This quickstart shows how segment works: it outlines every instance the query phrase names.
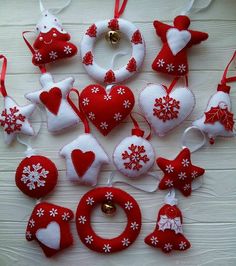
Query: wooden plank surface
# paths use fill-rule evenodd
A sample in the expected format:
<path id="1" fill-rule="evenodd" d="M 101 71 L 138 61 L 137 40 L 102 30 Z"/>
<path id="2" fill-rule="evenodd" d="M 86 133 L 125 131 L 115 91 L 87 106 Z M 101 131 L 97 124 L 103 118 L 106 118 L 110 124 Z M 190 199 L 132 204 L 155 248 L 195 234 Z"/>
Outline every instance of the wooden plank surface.
<path id="1" fill-rule="evenodd" d="M 214 146 L 206 146 L 192 155 L 194 163 L 207 169 L 202 186 L 187 199 L 177 192 L 180 207 L 184 216 L 184 231 L 193 247 L 185 253 L 174 252 L 166 256 L 159 251 L 151 248 L 144 244 L 143 239 L 154 229 L 158 210 L 162 204 L 165 193 L 161 191 L 149 194 L 136 190 L 124 184 L 118 186 L 135 197 L 141 207 L 143 218 L 142 230 L 135 244 L 125 251 L 107 256 L 95 253 L 83 246 L 77 235 L 74 220 L 71 226 L 75 241 L 74 246 L 52 259 L 45 258 L 37 244 L 27 242 L 24 237 L 26 223 L 35 202 L 22 194 L 15 186 L 14 176 L 17 165 L 24 156 L 24 147 L 16 143 L 9 147 L 0 141 L 0 266 L 63 265 L 73 266 L 77 265 L 90 266 L 116 265 L 145 266 L 159 265 L 218 266 L 236 266 L 236 139 L 219 139 Z M 191 125 L 192 121 L 200 116 L 204 110 L 210 95 L 214 93 L 225 66 L 236 46 L 236 0 L 214 0 L 209 8 L 191 16 L 193 29 L 209 32 L 209 40 L 191 49 L 190 55 L 190 68 L 189 79 L 190 87 L 195 94 L 197 104 L 191 116 L 179 127 L 164 138 L 153 137 L 151 141 L 158 156 L 174 158 L 181 147 L 181 137 L 185 128 Z M 39 88 L 39 70 L 31 64 L 31 56 L 21 37 L 22 30 L 32 30 L 40 14 L 37 0 L 0 0 L 0 51 L 7 56 L 9 60 L 6 84 L 9 92 L 19 104 L 27 104 L 24 94 Z M 147 49 L 145 61 L 140 73 L 126 83 L 133 91 L 137 100 L 140 92 L 148 82 L 169 84 L 169 79 L 152 71 L 151 63 L 161 46 L 152 25 L 152 21 L 157 19 L 171 23 L 173 17 L 183 10 L 189 0 L 147 0 L 129 0 L 126 10 L 123 17 L 132 21 L 139 27 L 145 38 Z M 32 116 L 33 126 L 37 129 L 41 126 L 40 135 L 32 141 L 32 145 L 40 154 L 50 157 L 56 164 L 59 170 L 59 181 L 57 187 L 45 200 L 68 207 L 75 211 L 80 198 L 89 188 L 73 185 L 68 181 L 65 171 L 65 162 L 58 155 L 59 149 L 83 132 L 82 125 L 56 136 L 48 134 L 45 116 L 41 125 L 39 113 Z M 66 29 L 71 33 L 73 42 L 79 46 L 82 35 L 88 26 L 95 21 L 111 17 L 113 13 L 113 0 L 73 0 L 71 5 L 59 15 Z M 54 74 L 55 79 L 60 80 L 72 74 L 75 78 L 75 87 L 81 90 L 87 85 L 95 82 L 84 72 L 79 55 L 74 58 L 52 66 L 48 69 Z M 93 215 L 93 226 L 100 235 L 113 238 L 125 228 L 126 218 L 122 210 L 118 209 L 117 215 L 112 218 L 105 217 L 97 207 Z M 104 147 L 111 159 L 114 148 L 125 136 L 129 135 L 132 127 L 130 119 L 127 119 L 105 139 L 93 126 L 91 130 Z M 96 61 L 104 66 L 108 66 L 115 51 L 100 40 L 95 50 Z M 99 185 L 105 185 L 114 168 L 112 163 L 103 167 L 99 180 Z M 156 187 L 156 181 L 148 176 L 132 183 L 147 189 Z M 47 7 L 63 6 L 64 0 L 43 0 Z M 236 111 L 236 84 L 232 84 L 231 97 L 234 111 Z M 130 48 L 123 39 L 118 51 L 130 52 Z M 130 55 L 119 57 L 114 67 L 120 67 Z M 156 165 L 152 169 L 158 175 L 162 175 Z M 129 181 L 118 174 L 116 180 Z M 235 68 L 231 67 L 230 75 L 235 75 Z M 143 128 L 148 129 L 144 122 L 140 122 Z M 140 111 L 137 104 L 134 111 Z M 205 3 L 201 0 L 199 4 Z"/>

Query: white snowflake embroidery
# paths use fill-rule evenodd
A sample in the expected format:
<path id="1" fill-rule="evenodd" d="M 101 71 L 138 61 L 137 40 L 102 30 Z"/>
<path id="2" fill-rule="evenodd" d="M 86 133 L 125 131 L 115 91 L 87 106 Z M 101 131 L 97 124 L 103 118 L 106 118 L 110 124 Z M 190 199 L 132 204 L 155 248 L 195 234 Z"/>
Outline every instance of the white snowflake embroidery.
<path id="1" fill-rule="evenodd" d="M 112 99 L 111 95 L 105 95 L 104 98 L 104 100 L 108 100 L 107 101 Z"/>
<path id="2" fill-rule="evenodd" d="M 95 87 L 94 86 L 91 90 L 91 92 L 96 94 L 97 93 L 99 92 L 99 88 Z"/>
<path id="3" fill-rule="evenodd" d="M 36 189 L 36 185 L 38 187 L 45 186 L 45 180 L 42 180 L 42 178 L 46 179 L 49 172 L 50 171 L 47 171 L 42 167 L 40 163 L 36 164 L 35 166 L 35 164 L 26 166 L 23 168 L 23 172 L 21 180 L 24 184 L 27 184 L 27 188 L 28 186 L 29 190 L 33 190 Z"/>
<path id="4" fill-rule="evenodd" d="M 92 206 L 94 202 L 94 201 L 93 197 L 89 197 L 86 199 L 87 205 L 91 205 Z"/>
<path id="5" fill-rule="evenodd" d="M 164 249 L 167 251 L 173 250 L 172 249 L 172 245 L 169 243 L 168 243 L 164 245 Z"/>
<path id="6" fill-rule="evenodd" d="M 131 104 L 132 103 L 128 100 L 124 100 L 123 105 L 125 109 L 126 109 L 130 108 Z"/>
<path id="7" fill-rule="evenodd" d="M 180 172 L 178 175 L 179 179 L 182 180 L 183 180 L 187 177 L 185 172 Z"/>
<path id="8" fill-rule="evenodd" d="M 125 203 L 125 209 L 130 210 L 134 207 L 133 206 L 132 202 L 128 201 Z"/>
<path id="9" fill-rule="evenodd" d="M 114 115 L 114 119 L 117 121 L 120 121 L 122 117 L 123 116 L 119 113 L 117 113 Z"/>
<path id="10" fill-rule="evenodd" d="M 93 241 L 93 237 L 89 235 L 85 238 L 85 240 L 87 244 L 91 244 Z"/>
<path id="11" fill-rule="evenodd" d="M 153 236 L 150 238 L 151 243 L 156 246 L 159 241 L 158 241 L 157 237 Z"/>
<path id="12" fill-rule="evenodd" d="M 35 222 L 32 218 L 29 222 L 29 225 L 32 229 L 35 225 Z"/>
<path id="13" fill-rule="evenodd" d="M 187 245 L 185 241 L 181 241 L 179 245 L 179 247 L 182 251 L 183 250 L 185 249 Z"/>
<path id="14" fill-rule="evenodd" d="M 128 238 L 124 238 L 121 242 L 122 242 L 122 245 L 127 247 L 127 245 L 128 247 L 130 243 L 131 243 Z"/>
<path id="15" fill-rule="evenodd" d="M 167 64 L 166 70 L 169 72 L 173 72 L 174 70 L 174 65 L 172 64 Z"/>
<path id="16" fill-rule="evenodd" d="M 184 192 L 185 191 L 189 190 L 191 186 L 189 185 L 191 184 L 185 184 L 184 188 Z"/>
<path id="17" fill-rule="evenodd" d="M 66 213 L 65 211 L 64 214 L 61 216 L 63 221 L 68 221 L 70 218 L 70 216 L 68 212 Z"/>
<path id="18" fill-rule="evenodd" d="M 92 112 L 91 111 L 88 115 L 89 119 L 94 120 L 95 118 L 95 114 Z"/>
<path id="19" fill-rule="evenodd" d="M 44 211 L 41 207 L 40 209 L 38 209 L 36 214 L 39 218 L 40 217 L 44 215 Z"/>
<path id="20" fill-rule="evenodd" d="M 157 63 L 158 67 L 163 67 L 165 63 L 166 62 L 162 59 L 159 59 Z"/>
<path id="21" fill-rule="evenodd" d="M 185 167 L 188 167 L 190 163 L 191 162 L 187 159 L 183 159 L 182 161 L 182 165 Z"/>
<path id="22" fill-rule="evenodd" d="M 26 233 L 26 237 L 29 241 L 32 237 L 32 233 L 31 235 L 30 231 L 27 231 Z"/>
<path id="23" fill-rule="evenodd" d="M 71 54 L 72 53 L 72 49 L 69 45 L 64 47 L 64 52 L 67 54 Z"/>
<path id="24" fill-rule="evenodd" d="M 132 228 L 132 230 L 138 230 L 139 226 L 140 225 L 136 222 L 132 222 L 130 228 Z"/>
<path id="25" fill-rule="evenodd" d="M 171 187 L 173 186 L 173 180 L 172 180 L 169 179 L 165 181 L 166 186 Z"/>
<path id="26" fill-rule="evenodd" d="M 100 125 L 100 127 L 104 130 L 108 128 L 108 126 L 107 122 L 101 122 Z"/>
<path id="27" fill-rule="evenodd" d="M 35 54 L 35 58 L 37 61 L 41 61 L 42 60 L 42 56 L 41 53 L 37 52 Z"/>
<path id="28" fill-rule="evenodd" d="M 87 220 L 85 216 L 80 216 L 78 219 L 79 223 L 81 224 L 85 224 L 85 223 Z"/>
<path id="29" fill-rule="evenodd" d="M 193 179 L 197 177 L 198 176 L 198 172 L 197 171 L 193 171 L 191 174 L 191 176 Z"/>
<path id="30" fill-rule="evenodd" d="M 111 246 L 108 244 L 104 244 L 104 245 L 103 249 L 105 253 L 109 253 L 111 250 Z"/>
<path id="31" fill-rule="evenodd" d="M 165 171 L 168 173 L 173 173 L 174 169 L 175 168 L 171 165 L 166 165 L 166 167 Z"/>
<path id="32" fill-rule="evenodd" d="M 182 64 L 178 66 L 178 70 L 181 74 L 182 73 L 186 71 L 186 65 Z"/>
<path id="33" fill-rule="evenodd" d="M 88 105 L 90 101 L 89 100 L 88 98 L 84 98 L 82 102 L 83 105 L 86 106 Z"/>
<path id="34" fill-rule="evenodd" d="M 107 200 L 112 200 L 114 196 L 112 193 L 113 192 L 106 192 L 105 196 Z"/>
<path id="35" fill-rule="evenodd" d="M 58 216 L 58 212 L 57 209 L 52 208 L 50 211 L 50 216 L 55 217 L 57 214 Z"/>
<path id="36" fill-rule="evenodd" d="M 49 53 L 50 59 L 52 59 L 54 60 L 58 57 L 57 52 L 52 51 Z"/>
<path id="37" fill-rule="evenodd" d="M 117 93 L 121 95 L 125 94 L 125 89 L 123 88 L 118 88 L 117 91 Z"/>

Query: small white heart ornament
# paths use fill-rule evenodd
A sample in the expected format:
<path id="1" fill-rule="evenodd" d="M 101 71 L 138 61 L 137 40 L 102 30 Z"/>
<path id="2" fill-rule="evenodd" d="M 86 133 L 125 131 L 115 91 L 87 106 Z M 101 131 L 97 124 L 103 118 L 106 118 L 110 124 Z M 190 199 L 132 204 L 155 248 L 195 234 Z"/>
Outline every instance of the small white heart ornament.
<path id="1" fill-rule="evenodd" d="M 160 84 L 149 84 L 146 88 L 142 90 L 139 96 L 139 105 L 144 115 L 150 124 L 157 135 L 162 136 L 166 135 L 169 131 L 173 129 L 182 123 L 192 112 L 194 108 L 195 104 L 195 99 L 194 95 L 191 90 L 186 87 L 177 87 L 173 89 L 168 93 L 166 87 Z"/>
<path id="2" fill-rule="evenodd" d="M 168 30 L 167 33 L 166 38 L 167 36 L 167 41 L 168 45 L 174 56 L 184 48 L 186 47 L 186 46 L 189 42 L 191 38 L 191 34 L 189 31 L 185 30 L 179 30 L 175 28 L 172 28 Z"/>
<path id="3" fill-rule="evenodd" d="M 50 222 L 47 226 L 46 228 L 42 228 L 37 230 L 36 235 L 37 240 L 43 244 L 44 245 L 52 249 L 59 250 L 60 248 L 60 238 L 61 240 L 60 228 L 59 224 L 56 222 Z"/>

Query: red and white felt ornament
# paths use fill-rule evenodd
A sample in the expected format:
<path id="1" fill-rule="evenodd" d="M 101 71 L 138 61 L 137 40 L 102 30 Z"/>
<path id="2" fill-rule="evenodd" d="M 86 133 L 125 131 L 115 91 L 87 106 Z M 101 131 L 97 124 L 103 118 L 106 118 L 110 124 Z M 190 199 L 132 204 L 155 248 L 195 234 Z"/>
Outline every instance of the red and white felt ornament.
<path id="1" fill-rule="evenodd" d="M 93 186 L 97 184 L 98 175 L 103 164 L 109 163 L 109 159 L 107 154 L 104 150 L 100 144 L 96 139 L 90 132 L 89 125 L 86 118 L 83 113 L 80 113 L 79 109 L 74 105 L 68 94 L 68 100 L 75 111 L 81 119 L 84 124 L 85 129 L 85 133 L 80 135 L 74 140 L 68 144 L 63 147 L 60 151 L 60 155 L 65 158 L 66 162 L 66 170 L 67 176 L 71 181 L 76 182 L 80 184 L 89 185 Z M 71 90 L 74 92 L 79 96 L 78 90 Z"/>
<path id="2" fill-rule="evenodd" d="M 133 93 L 127 86 L 121 85 L 107 85 L 106 89 L 102 86 L 98 84 L 93 84 L 88 86 L 83 89 L 80 95 L 80 107 L 82 110 L 90 120 L 105 137 L 112 129 L 118 125 L 129 115 L 133 108 L 135 101 Z"/>
<path id="3" fill-rule="evenodd" d="M 182 214 L 180 210 L 177 206 L 177 199 L 175 198 L 174 191 L 170 191 L 165 198 L 165 203 L 159 211 L 158 214 L 156 227 L 153 233 L 149 234 L 145 239 L 146 244 L 155 248 L 159 248 L 165 253 L 169 253 L 173 250 L 180 251 L 184 251 L 190 248 L 191 245 L 187 238 L 184 236 L 182 227 L 183 219 Z"/>
<path id="4" fill-rule="evenodd" d="M 115 148 L 113 154 L 113 160 L 114 164 L 118 171 L 128 177 L 134 178 L 138 177 L 147 173 L 153 165 L 155 160 L 155 153 L 154 149 L 149 141 L 150 135 L 144 138 L 144 131 L 140 129 L 139 125 L 132 115 L 130 115 L 134 125 L 134 127 L 132 130 L 132 135 L 123 139 Z"/>
<path id="5" fill-rule="evenodd" d="M 192 112 L 194 108 L 195 104 L 195 98 L 193 93 L 188 87 L 187 77 L 185 86 L 182 85 L 175 88 L 176 82 L 180 79 L 175 77 L 168 89 L 165 85 L 157 84 L 148 84 L 141 92 L 139 96 L 139 105 L 144 115 L 148 121 L 151 125 L 154 131 L 158 136 L 162 136 L 166 135 L 169 131 L 173 129 L 182 123 Z"/>
<path id="6" fill-rule="evenodd" d="M 198 44 L 208 38 L 208 34 L 203 32 L 189 30 L 190 20 L 188 16 L 183 15 L 179 15 L 174 19 L 173 26 L 163 23 L 159 21 L 154 21 L 153 25 L 154 25 L 157 34 L 160 38 L 163 44 L 161 50 L 153 62 L 152 65 L 153 70 L 164 73 L 176 76 L 184 76 L 188 74 L 188 66 L 187 53 L 188 49 L 194 45 Z"/>
<path id="7" fill-rule="evenodd" d="M 35 206 L 33 211 L 29 219 L 28 224 L 26 230 L 26 239 L 29 241 L 36 240 L 40 246 L 47 257 L 50 257 L 54 255 L 58 252 L 72 245 L 73 241 L 72 235 L 70 230 L 70 226 L 69 222 L 74 218 L 73 212 L 69 209 L 60 206 L 45 202 L 41 202 Z"/>
<path id="8" fill-rule="evenodd" d="M 100 21 L 93 24 L 89 27 L 82 38 L 80 47 L 81 51 L 82 63 L 89 75 L 99 82 L 103 82 L 107 84 L 119 83 L 129 78 L 135 74 L 140 68 L 143 62 L 145 54 L 145 43 L 139 29 L 132 23 L 126 20 L 119 18 L 124 11 L 128 0 L 124 0 L 119 11 L 119 0 L 115 0 L 114 18 L 107 20 Z M 106 69 L 100 66 L 96 63 L 94 54 L 93 53 L 94 46 L 97 40 L 103 35 L 107 34 L 109 41 L 113 44 L 119 42 L 120 36 L 119 32 L 123 33 L 130 42 L 132 46 L 132 54 L 127 64 L 120 68 L 121 69 L 114 70 L 110 68 Z"/>
<path id="9" fill-rule="evenodd" d="M 218 84 L 217 91 L 214 95 L 212 95 L 208 102 L 206 109 L 202 117 L 198 119 L 193 122 L 193 127 L 195 127 L 208 136 L 210 143 L 213 144 L 217 136 L 228 137 L 234 137 L 236 134 L 234 127 L 234 115 L 231 110 L 230 88 L 230 87 L 227 83 L 236 81 L 236 77 L 227 77 L 227 73 L 230 66 L 236 56 L 236 52 L 235 51 L 223 74 L 222 79 L 220 84 Z"/>
<path id="10" fill-rule="evenodd" d="M 11 144 L 18 134 L 23 134 L 31 136 L 35 134 L 33 129 L 29 121 L 29 119 L 36 107 L 34 104 L 30 104 L 23 106 L 19 106 L 9 95 L 8 97 L 7 91 L 5 87 L 5 79 L 7 64 L 7 59 L 4 55 L 0 55 L 0 59 L 3 59 L 1 74 L 1 78 L 0 93 L 4 98 L 4 106 L 0 113 L 0 125 L 3 129 L 4 140 L 6 144 Z"/>
<path id="11" fill-rule="evenodd" d="M 74 44 L 70 42 L 70 35 L 63 28 L 61 23 L 57 17 L 53 13 L 57 14 L 63 10 L 70 2 L 67 3 L 64 7 L 57 9 L 52 9 L 52 13 L 49 9 L 46 10 L 43 6 L 42 1 L 40 0 L 41 17 L 36 26 L 36 31 L 37 37 L 33 45 L 33 55 L 32 60 L 33 64 L 38 66 L 46 64 L 57 61 L 57 60 L 71 57 L 77 54 L 77 48 Z M 27 31 L 23 33 L 27 33 Z"/>
<path id="12" fill-rule="evenodd" d="M 120 189 L 112 187 L 100 187 L 91 190 L 84 195 L 81 199 L 77 208 L 76 215 L 76 225 L 78 234 L 83 244 L 87 246 L 91 250 L 105 254 L 110 254 L 116 252 L 121 251 L 127 248 L 135 241 L 138 236 L 140 232 L 141 226 L 141 212 L 138 204 L 134 198 L 130 195 L 124 191 Z M 102 209 L 104 213 L 109 215 L 114 214 L 116 208 L 115 205 L 119 205 L 124 211 L 127 217 L 127 224 L 125 230 L 118 236 L 114 238 L 103 238 L 97 235 L 94 231 L 91 224 L 91 213 L 98 204 L 102 204 Z"/>
<path id="13" fill-rule="evenodd" d="M 159 168 L 163 171 L 164 175 L 161 180 L 159 184 L 159 189 L 162 190 L 170 189 L 174 188 L 179 190 L 185 196 L 190 196 L 192 189 L 192 182 L 197 178 L 203 175 L 205 171 L 203 168 L 193 165 L 191 161 L 191 153 L 189 149 L 185 147 L 180 152 L 174 160 L 169 160 L 161 157 L 157 158 L 156 162 Z"/>

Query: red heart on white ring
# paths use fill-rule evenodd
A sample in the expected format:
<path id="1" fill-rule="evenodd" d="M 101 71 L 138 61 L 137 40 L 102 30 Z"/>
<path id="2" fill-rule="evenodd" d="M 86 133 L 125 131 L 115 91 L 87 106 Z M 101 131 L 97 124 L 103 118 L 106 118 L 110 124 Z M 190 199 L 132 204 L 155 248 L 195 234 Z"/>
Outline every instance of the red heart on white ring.
<path id="1" fill-rule="evenodd" d="M 158 84 L 150 84 L 140 93 L 139 98 L 139 104 L 146 118 L 151 125 L 157 135 L 164 136 L 167 132 L 176 127 L 182 123 L 191 113 L 194 108 L 195 104 L 195 98 L 191 90 L 186 87 L 179 87 L 175 88 L 169 93 L 167 93 L 167 89 L 165 86 Z"/>
<path id="2" fill-rule="evenodd" d="M 115 85 L 110 88 L 110 90 L 106 89 L 102 86 L 97 84 L 93 84 L 88 86 L 81 92 L 79 100 L 80 102 L 80 106 L 83 111 L 90 120 L 105 137 L 114 127 L 115 127 L 123 120 L 129 115 L 133 108 L 135 101 L 134 96 L 132 92 L 128 87 L 121 85 Z"/>

